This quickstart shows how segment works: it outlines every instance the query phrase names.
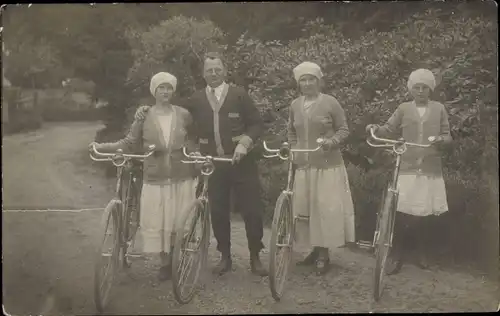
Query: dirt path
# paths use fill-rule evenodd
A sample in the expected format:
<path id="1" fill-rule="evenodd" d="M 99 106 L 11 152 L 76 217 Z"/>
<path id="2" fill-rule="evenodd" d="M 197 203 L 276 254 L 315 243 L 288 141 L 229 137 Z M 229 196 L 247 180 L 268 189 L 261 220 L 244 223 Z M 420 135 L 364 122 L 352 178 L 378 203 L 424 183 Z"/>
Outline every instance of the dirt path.
<path id="1" fill-rule="evenodd" d="M 369 254 L 340 248 L 333 260 L 338 265 L 326 277 L 316 277 L 308 269 L 294 268 L 284 300 L 276 304 L 271 297 L 267 279 L 254 276 L 249 272 L 245 233 L 242 223 L 233 220 L 232 239 L 235 271 L 218 279 L 207 273 L 205 287 L 189 305 L 179 305 L 174 300 L 170 282 L 159 284 L 156 280 L 157 263 L 153 260 L 136 259 L 131 269 L 118 277 L 108 310 L 109 314 L 204 314 L 360 312 L 424 312 L 493 311 L 497 309 L 499 294 L 498 284 L 466 273 L 434 268 L 428 271 L 423 271 L 411 265 L 405 266 L 399 275 L 390 277 L 382 303 L 374 304 L 371 298 L 371 282 L 373 260 Z M 93 251 L 98 232 L 101 210 L 76 213 L 35 212 L 23 213 L 2 212 L 3 295 L 6 312 L 15 315 L 39 314 L 94 314 L 95 310 L 92 295 Z M 3 202 L 10 208 L 30 207 L 40 209 L 61 206 L 79 208 L 104 206 L 112 190 L 112 184 L 100 176 L 101 171 L 85 163 L 86 153 L 79 150 L 93 138 L 98 125 L 69 124 L 49 126 L 39 133 L 10 136 L 4 139 L 3 158 L 4 182 Z M 218 257 L 212 239 L 209 262 L 214 264 Z M 266 229 L 265 240 L 266 245 L 270 234 Z M 269 258 L 265 252 L 263 260 L 267 263 Z"/>
<path id="2" fill-rule="evenodd" d="M 112 189 L 113 181 L 105 180 L 99 175 L 103 172 L 92 163 L 88 155 L 87 145 L 93 141 L 96 131 L 104 126 L 97 123 L 78 123 L 52 124 L 46 123 L 42 129 L 30 133 L 14 135 L 3 137 L 2 160 L 3 182 L 3 209 L 72 209 L 102 207 L 109 200 L 109 195 L 103 194 Z"/>

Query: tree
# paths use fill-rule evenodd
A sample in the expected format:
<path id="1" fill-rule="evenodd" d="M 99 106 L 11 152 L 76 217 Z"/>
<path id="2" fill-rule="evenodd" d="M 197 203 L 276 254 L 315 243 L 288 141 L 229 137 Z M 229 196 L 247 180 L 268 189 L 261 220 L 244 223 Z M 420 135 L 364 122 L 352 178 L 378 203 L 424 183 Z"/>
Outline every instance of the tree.
<path id="1" fill-rule="evenodd" d="M 136 88 L 138 95 L 149 95 L 148 87 L 151 76 L 160 71 L 170 72 L 178 78 L 178 89 L 177 94 L 181 96 L 187 96 L 203 85 L 202 70 L 203 56 L 208 47 L 222 45 L 223 35 L 222 31 L 211 22 L 207 20 L 198 20 L 182 16 L 178 16 L 164 21 L 144 32 L 130 30 L 127 34 L 129 44 L 132 48 L 132 53 L 134 57 L 134 62 L 128 73 L 128 86 Z"/>

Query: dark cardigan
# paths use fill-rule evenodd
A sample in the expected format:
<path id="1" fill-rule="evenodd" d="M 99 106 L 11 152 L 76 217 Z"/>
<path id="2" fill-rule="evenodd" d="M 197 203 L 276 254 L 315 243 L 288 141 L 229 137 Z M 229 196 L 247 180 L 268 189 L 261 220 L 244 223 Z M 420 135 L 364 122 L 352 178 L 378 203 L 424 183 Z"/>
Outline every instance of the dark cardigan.
<path id="1" fill-rule="evenodd" d="M 264 126 L 259 112 L 246 91 L 240 87 L 230 85 L 223 103 L 218 112 L 218 117 L 219 133 L 223 150 L 225 155 L 232 155 L 237 144 L 241 143 L 248 148 L 255 144 L 263 132 Z M 217 152 L 215 140 L 215 132 L 214 115 L 216 115 L 207 97 L 206 88 L 197 92 L 181 105 L 191 113 L 196 129 L 201 153 L 210 155 L 217 156 Z"/>

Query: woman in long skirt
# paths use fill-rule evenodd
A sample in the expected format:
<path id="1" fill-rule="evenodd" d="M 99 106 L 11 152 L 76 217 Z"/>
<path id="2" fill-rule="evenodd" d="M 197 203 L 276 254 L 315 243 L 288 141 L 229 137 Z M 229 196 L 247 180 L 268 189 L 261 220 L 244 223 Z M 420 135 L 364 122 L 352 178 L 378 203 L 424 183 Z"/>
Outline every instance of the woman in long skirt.
<path id="1" fill-rule="evenodd" d="M 161 267 L 159 271 L 159 280 L 169 279 L 171 275 L 171 265 L 173 244 L 172 237 L 175 227 L 187 205 L 195 198 L 196 181 L 194 168 L 181 162 L 183 156 L 182 147 L 187 146 L 190 152 L 196 151 L 192 130 L 192 120 L 188 111 L 170 103 L 176 88 L 177 80 L 173 75 L 162 71 L 151 78 L 150 91 L 156 100 L 155 105 L 150 108 L 142 119 L 135 119 L 127 136 L 123 139 L 114 143 L 108 143 L 96 144 L 96 150 L 112 152 L 121 149 L 125 151 L 139 147 L 144 150 L 153 143 L 156 147 L 155 153 L 144 161 L 143 170 L 144 174 L 140 204 L 140 227 L 133 252 L 140 251 L 147 253 L 159 254 L 161 259 Z"/>
<path id="2" fill-rule="evenodd" d="M 355 240 L 354 212 L 348 178 L 340 148 L 349 133 L 344 112 L 339 103 L 333 96 L 321 93 L 322 79 L 323 75 L 319 66 L 310 62 L 304 62 L 296 67 L 293 72 L 302 96 L 293 101 L 290 108 L 290 115 L 288 127 L 288 138 L 293 148 L 312 149 L 317 147 L 316 138 L 325 138 L 326 142 L 322 151 L 310 153 L 301 153 L 295 154 L 294 162 L 297 167 L 294 182 L 293 208 L 295 215 L 309 216 L 309 221 L 298 220 L 296 227 L 296 238 L 297 246 L 312 246 L 312 251 L 299 265 L 315 265 L 317 274 L 325 274 L 329 268 L 330 262 L 330 252 Z"/>

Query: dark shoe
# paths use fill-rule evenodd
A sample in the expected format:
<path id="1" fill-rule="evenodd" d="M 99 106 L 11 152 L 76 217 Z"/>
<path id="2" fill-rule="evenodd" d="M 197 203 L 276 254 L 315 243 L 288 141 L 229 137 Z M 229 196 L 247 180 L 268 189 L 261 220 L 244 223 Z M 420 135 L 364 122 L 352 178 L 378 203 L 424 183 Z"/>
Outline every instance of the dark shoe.
<path id="1" fill-rule="evenodd" d="M 254 255 L 251 255 L 250 262 L 251 270 L 253 274 L 260 276 L 268 276 L 268 272 L 264 267 L 260 259 L 258 254 Z"/>
<path id="2" fill-rule="evenodd" d="M 388 263 L 386 274 L 389 275 L 393 275 L 397 274 L 401 271 L 403 264 L 403 260 L 400 258 L 392 260 Z"/>
<path id="3" fill-rule="evenodd" d="M 172 270 L 170 266 L 163 266 L 159 269 L 159 273 L 158 278 L 160 281 L 166 281 L 171 279 L 171 274 Z"/>
<path id="4" fill-rule="evenodd" d="M 417 266 L 422 269 L 426 270 L 429 269 L 428 260 L 427 262 L 427 257 L 424 255 L 420 255 L 418 259 L 417 260 Z"/>
<path id="5" fill-rule="evenodd" d="M 297 262 L 297 265 L 300 266 L 310 266 L 314 264 L 315 264 L 316 260 L 318 259 L 319 255 L 318 251 L 315 249 L 309 253 L 304 260 Z"/>
<path id="6" fill-rule="evenodd" d="M 330 267 L 330 263 L 328 258 L 320 258 L 316 260 L 315 270 L 317 275 L 323 275 L 327 273 Z"/>
<path id="7" fill-rule="evenodd" d="M 214 274 L 218 275 L 222 275 L 232 270 L 232 260 L 230 256 L 225 256 L 223 255 L 217 265 L 214 267 L 213 272 Z"/>

